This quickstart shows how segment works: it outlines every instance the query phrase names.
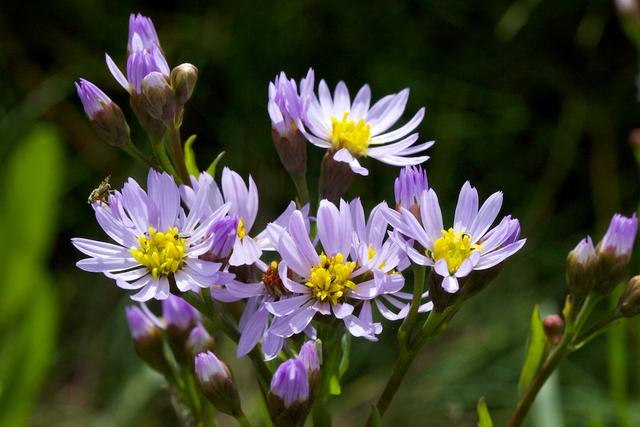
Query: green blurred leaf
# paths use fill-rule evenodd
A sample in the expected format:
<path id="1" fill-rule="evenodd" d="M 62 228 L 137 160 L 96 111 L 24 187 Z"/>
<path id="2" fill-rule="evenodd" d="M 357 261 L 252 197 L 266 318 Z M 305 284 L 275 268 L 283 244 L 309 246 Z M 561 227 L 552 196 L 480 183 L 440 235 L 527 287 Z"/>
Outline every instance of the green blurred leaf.
<path id="1" fill-rule="evenodd" d="M 477 406 L 478 422 L 478 427 L 493 427 L 493 422 L 491 418 L 490 414 L 486 405 L 484 397 L 481 397 L 478 402 Z"/>
<path id="2" fill-rule="evenodd" d="M 189 174 L 197 178 L 199 175 L 200 171 L 197 165 L 195 154 L 192 147 L 197 135 L 191 135 L 184 144 L 184 149 L 185 163 Z"/>
<path id="3" fill-rule="evenodd" d="M 371 412 L 371 426 L 374 427 L 380 427 L 382 419 L 376 405 L 372 405 Z"/>
<path id="4" fill-rule="evenodd" d="M 341 358 L 338 369 L 338 375 L 340 379 L 342 378 L 348 369 L 349 365 L 351 344 L 351 334 L 347 333 L 342 335 L 341 342 Z"/>
<path id="5" fill-rule="evenodd" d="M 216 169 L 218 164 L 222 158 L 226 153 L 225 151 L 222 151 L 214 160 L 207 169 L 207 173 L 209 173 L 212 177 L 215 176 Z"/>
<path id="6" fill-rule="evenodd" d="M 337 376 L 333 375 L 330 379 L 329 390 L 330 394 L 333 395 L 340 395 L 341 393 L 341 387 L 340 382 Z"/>
<path id="7" fill-rule="evenodd" d="M 522 392 L 531 382 L 540 367 L 544 355 L 546 339 L 541 318 L 540 317 L 539 306 L 535 304 L 531 318 L 530 331 L 527 353 L 520 376 L 519 387 Z"/>

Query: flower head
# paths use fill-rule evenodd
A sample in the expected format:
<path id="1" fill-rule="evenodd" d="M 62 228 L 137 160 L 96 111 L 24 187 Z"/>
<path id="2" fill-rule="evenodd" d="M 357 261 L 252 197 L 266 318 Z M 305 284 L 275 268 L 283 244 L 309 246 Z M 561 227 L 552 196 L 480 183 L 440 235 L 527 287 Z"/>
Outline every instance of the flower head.
<path id="1" fill-rule="evenodd" d="M 79 81 L 75 83 L 76 89 L 83 106 L 85 113 L 90 120 L 94 120 L 96 118 L 97 114 L 105 110 L 105 106 L 108 105 L 113 104 L 113 101 L 100 89 L 95 85 L 87 80 L 81 78 Z"/>
<path id="2" fill-rule="evenodd" d="M 285 408 L 291 408 L 294 404 L 306 402 L 309 398 L 309 384 L 307 372 L 303 363 L 298 359 L 294 358 L 286 361 L 281 364 L 273 375 L 269 392 L 283 400 Z"/>
<path id="3" fill-rule="evenodd" d="M 289 134 L 299 129 L 304 129 L 303 121 L 305 120 L 308 100 L 313 90 L 314 72 L 310 68 L 306 77 L 301 80 L 300 89 L 299 93 L 295 79 L 288 79 L 285 73 L 283 72 L 276 76 L 273 82 L 269 82 L 268 97 L 268 112 L 272 123 L 272 127 L 278 134 L 283 135 Z"/>
<path id="4" fill-rule="evenodd" d="M 232 377 L 231 372 L 225 363 L 218 359 L 212 351 L 198 354 L 195 358 L 195 372 L 197 380 L 203 393 L 212 404 L 220 411 L 237 417 L 241 413 L 240 404 L 240 399 Z"/>
<path id="5" fill-rule="evenodd" d="M 319 374 L 320 369 L 322 362 L 322 346 L 320 340 L 309 340 L 303 344 L 297 357 L 304 365 L 310 378 Z"/>
<path id="6" fill-rule="evenodd" d="M 195 326 L 200 320 L 199 312 L 189 304 L 181 298 L 170 294 L 169 297 L 162 301 L 162 314 L 168 329 L 174 329 L 187 332 Z"/>
<path id="7" fill-rule="evenodd" d="M 178 289 L 183 292 L 205 288 L 228 281 L 233 276 L 220 271 L 221 264 L 199 259 L 211 246 L 211 238 L 207 233 L 212 224 L 225 215 L 230 205 L 225 204 L 208 216 L 205 209 L 208 188 L 205 184 L 197 194 L 195 203 L 187 215 L 181 207 L 179 191 L 172 177 L 167 174 L 150 170 L 148 177 L 148 192 L 144 191 L 135 180 L 129 179 L 122 190 L 110 195 L 108 204 L 93 204 L 96 218 L 103 229 L 117 244 L 113 244 L 81 238 L 71 239 L 74 246 L 89 257 L 78 262 L 77 266 L 85 271 L 100 272 L 115 280 L 120 288 L 140 290 L 131 298 L 142 302 L 152 298 L 164 299 L 169 296 L 169 279 L 175 280 Z"/>
<path id="8" fill-rule="evenodd" d="M 409 94 L 408 88 L 396 94 L 385 96 L 370 108 L 371 94 L 369 86 L 365 85 L 360 89 L 352 102 L 345 82 L 339 82 L 332 98 L 325 80 L 321 80 L 318 89 L 318 96 L 312 95 L 310 102 L 305 123 L 305 135 L 313 145 L 329 150 L 335 161 L 348 164 L 355 174 L 367 175 L 368 171 L 358 161 L 358 157 L 371 157 L 384 163 L 396 166 L 416 165 L 427 160 L 428 156 L 411 156 L 423 152 L 434 143 L 430 142 L 414 145 L 418 138 L 418 133 L 411 133 L 420 123 L 424 116 L 424 108 L 420 109 L 408 123 L 394 130 L 389 130 L 404 113 Z"/>
<path id="9" fill-rule="evenodd" d="M 155 47 L 160 48 L 160 42 L 153 23 L 150 18 L 144 16 L 138 13 L 139 14 L 131 14 L 129 20 L 128 51 L 129 55 L 136 51 L 138 51 Z"/>
<path id="10" fill-rule="evenodd" d="M 411 212 L 403 207 L 398 215 L 393 211 L 387 211 L 388 218 L 397 231 L 407 237 L 416 241 L 419 246 L 415 248 L 410 244 L 397 239 L 399 245 L 403 246 L 411 260 L 420 265 L 433 266 L 435 272 L 442 277 L 442 289 L 449 293 L 456 293 L 460 287 L 458 280 L 467 276 L 474 270 L 486 270 L 499 264 L 521 248 L 525 244 L 525 239 L 519 239 L 519 222 L 507 215 L 495 228 L 490 229 L 498 214 L 502 203 L 502 193 L 498 192 L 491 195 L 479 210 L 478 192 L 467 181 L 461 189 L 455 213 L 453 227 L 444 228 L 441 211 L 436 193 L 432 189 L 422 192 L 419 199 L 420 221 Z"/>
<path id="11" fill-rule="evenodd" d="M 417 206 L 419 197 L 422 192 L 428 190 L 428 182 L 426 173 L 421 166 L 406 166 L 400 170 L 400 172 L 394 183 L 394 190 L 396 206 L 397 210 L 401 207 L 411 210 Z"/>
<path id="12" fill-rule="evenodd" d="M 587 236 L 579 242 L 573 250 L 569 252 L 567 259 L 566 280 L 570 291 L 574 296 L 582 297 L 592 289 L 595 283 L 598 267 L 597 255 L 590 236 Z"/>
<path id="13" fill-rule="evenodd" d="M 618 257 L 624 257 L 628 259 L 630 256 L 636 236 L 638 223 L 635 212 L 632 217 L 625 217 L 619 214 L 614 215 L 605 234 L 597 247 L 597 251 L 600 255 L 605 252 L 609 252 Z"/>
<path id="14" fill-rule="evenodd" d="M 153 338 L 158 332 L 158 328 L 140 308 L 136 306 L 125 307 L 125 312 L 132 338 L 135 340 L 143 340 Z"/>

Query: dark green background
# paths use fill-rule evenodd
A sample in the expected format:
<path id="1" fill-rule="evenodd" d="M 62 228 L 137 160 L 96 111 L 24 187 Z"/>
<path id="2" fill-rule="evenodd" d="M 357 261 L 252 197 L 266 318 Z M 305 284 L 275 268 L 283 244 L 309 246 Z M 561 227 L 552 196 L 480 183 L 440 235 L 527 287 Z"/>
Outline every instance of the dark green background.
<path id="1" fill-rule="evenodd" d="M 4 167 L 2 192 L 20 194 L 24 203 L 12 204 L 5 195 L 1 218 L 20 219 L 26 210 L 44 218 L 44 255 L 24 264 L 28 272 L 36 261 L 48 278 L 45 296 L 52 311 L 47 320 L 25 323 L 23 316 L 32 309 L 33 293 L 22 299 L 23 306 L 0 324 L 0 350 L 9 353 L 17 336 L 47 337 L 53 340 L 43 353 L 42 370 L 21 402 L 30 426 L 175 425 L 170 402 L 157 377 L 145 369 L 133 354 L 123 313 L 128 297 L 106 278 L 76 270 L 73 263 L 82 257 L 69 243 L 71 236 L 103 237 L 85 200 L 88 194 L 108 173 L 117 187 L 130 175 L 143 180 L 147 172 L 122 153 L 100 142 L 88 125 L 72 84 L 80 76 L 97 84 L 124 108 L 137 144 L 146 148 L 144 136 L 127 106 L 127 97 L 103 64 L 104 51 L 124 65 L 129 12 L 139 11 L 153 18 L 169 63 L 191 62 L 201 70 L 197 88 L 186 114 L 183 134 L 197 134 L 196 152 L 202 168 L 221 150 L 228 151 L 222 162 L 245 174 L 252 173 L 261 193 L 260 226 L 271 220 L 295 193 L 271 143 L 266 103 L 267 83 L 281 70 L 298 79 L 311 67 L 332 86 L 344 79 L 353 95 L 363 83 L 369 83 L 375 99 L 408 86 L 411 90 L 405 121 L 423 104 L 428 112 L 419 129 L 422 140 L 435 139 L 426 168 L 448 216 L 452 215 L 459 188 L 469 178 L 484 199 L 495 190 L 504 190 L 504 211 L 519 217 L 528 243 L 490 287 L 466 305 L 446 333 L 423 350 L 385 419 L 385 425 L 475 426 L 475 402 L 483 394 L 499 426 L 503 424 L 513 406 L 532 304 L 541 302 L 545 313 L 558 311 L 564 295 L 564 261 L 567 253 L 586 233 L 598 240 L 613 212 L 631 213 L 638 205 L 637 169 L 628 135 L 640 122 L 636 92 L 637 54 L 621 29 L 612 1 L 553 0 L 412 2 L 375 1 L 257 2 L 238 0 L 231 2 L 106 2 L 70 0 L 45 3 L 5 1 L 0 7 L 0 158 Z M 638 425 L 640 340 L 637 319 L 618 331 L 617 338 L 601 337 L 563 364 L 537 413 L 553 417 L 551 421 L 538 417 L 538 425 Z M 335 400 L 335 425 L 357 426 L 386 379 L 395 353 L 394 325 L 388 325 L 380 342 L 354 341 L 352 362 L 343 394 Z M 392 198 L 392 183 L 398 169 L 366 160 L 371 176 L 357 179 L 347 196 L 361 196 L 367 207 Z M 8 172 L 33 128 L 47 122 L 46 133 L 62 143 L 61 157 L 46 168 L 26 154 L 13 175 Z M 221 350 L 235 369 L 245 395 L 254 389 L 245 361 L 237 365 L 227 344 Z M 22 228 L 3 228 L 4 245 L 9 248 L 22 238 Z M 310 146 L 310 182 L 314 188 L 321 152 Z M 5 270 L 23 255 L 20 244 L 0 262 Z M 0 405 L 12 395 L 11 383 L 0 377 Z M 26 363 L 3 369 L 0 354 L 0 374 L 19 373 Z M 21 287 L 23 282 L 6 280 L 0 287 Z M 58 325 L 45 333 L 43 323 Z M 34 337 L 34 349 L 44 349 Z M 246 398 L 255 409 L 255 396 Z M 2 412 L 15 406 L 5 402 Z"/>

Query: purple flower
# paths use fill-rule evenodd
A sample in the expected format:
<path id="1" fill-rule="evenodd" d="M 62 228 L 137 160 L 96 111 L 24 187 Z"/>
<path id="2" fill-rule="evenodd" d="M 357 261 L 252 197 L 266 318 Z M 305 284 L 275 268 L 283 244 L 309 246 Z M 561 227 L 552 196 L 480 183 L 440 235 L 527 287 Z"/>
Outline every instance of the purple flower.
<path id="1" fill-rule="evenodd" d="M 300 89 L 300 93 L 298 93 L 297 85 L 294 79 L 289 80 L 283 71 L 275 78 L 274 82 L 269 82 L 268 97 L 268 112 L 272 123 L 272 127 L 278 134 L 283 135 L 289 134 L 298 129 L 304 129 L 303 122 L 305 118 L 308 98 L 313 92 L 314 73 L 310 68 L 306 77 L 301 80 Z"/>
<path id="2" fill-rule="evenodd" d="M 225 380 L 230 378 L 231 376 L 229 369 L 212 351 L 206 351 L 208 352 L 198 354 L 195 359 L 195 372 L 198 379 L 203 384 L 211 383 L 221 379 Z"/>
<path id="3" fill-rule="evenodd" d="M 144 78 L 152 72 L 158 72 L 168 78 L 170 74 L 169 66 L 164 56 L 154 27 L 150 19 L 141 15 L 135 15 L 131 14 L 130 19 L 127 67 L 127 77 L 123 74 L 108 54 L 105 54 L 106 63 L 113 76 L 124 89 L 131 93 L 139 94 L 141 90 L 141 83 Z"/>
<path id="4" fill-rule="evenodd" d="M 198 324 L 193 328 L 189 334 L 188 338 L 185 345 L 189 351 L 192 357 L 199 353 L 208 351 L 212 348 L 214 343 L 213 339 L 206 330 L 202 324 Z"/>
<path id="5" fill-rule="evenodd" d="M 233 276 L 219 270 L 223 265 L 198 258 L 209 250 L 212 239 L 206 235 L 212 224 L 227 213 L 230 205 L 223 205 L 212 214 L 206 215 L 205 207 L 209 193 L 207 185 L 203 185 L 197 193 L 194 204 L 188 214 L 182 209 L 178 187 L 170 175 L 150 170 L 148 177 L 148 192 L 144 191 L 135 180 L 130 178 L 121 191 L 117 191 L 109 197 L 108 204 L 94 204 L 96 219 L 107 235 L 114 240 L 115 244 L 80 238 L 71 239 L 74 246 L 89 257 L 80 261 L 76 265 L 85 271 L 102 273 L 115 280 L 117 285 L 124 289 L 140 289 L 131 299 L 145 301 L 152 298 L 163 299 L 169 297 L 169 276 L 173 277 L 179 290 L 183 292 L 205 288 L 230 280 Z"/>
<path id="6" fill-rule="evenodd" d="M 79 81 L 75 83 L 76 88 L 86 114 L 90 120 L 94 120 L 97 114 L 105 110 L 105 106 L 109 104 L 113 104 L 113 101 L 100 89 L 95 85 L 87 80 L 81 78 Z"/>
<path id="7" fill-rule="evenodd" d="M 200 320 L 200 315 L 192 306 L 181 298 L 170 294 L 166 299 L 162 301 L 162 315 L 168 328 L 174 328 L 181 331 L 186 331 L 194 327 Z"/>
<path id="8" fill-rule="evenodd" d="M 140 340 L 144 340 L 154 336 L 157 332 L 156 326 L 148 316 L 137 306 L 130 306 L 125 308 L 126 317 L 128 322 L 132 338 L 137 341 Z"/>
<path id="9" fill-rule="evenodd" d="M 412 155 L 422 153 L 432 145 L 434 141 L 413 145 L 418 139 L 418 133 L 410 134 L 421 122 L 424 116 L 424 108 L 420 109 L 408 123 L 394 130 L 388 131 L 402 115 L 405 109 L 410 90 L 405 89 L 396 94 L 385 96 L 370 108 L 371 94 L 369 86 L 365 85 L 360 89 L 352 102 L 345 82 L 338 82 L 333 98 L 325 81 L 321 79 L 318 90 L 318 96 L 312 95 L 310 102 L 305 123 L 305 135 L 312 144 L 328 150 L 336 161 L 348 164 L 354 173 L 367 176 L 368 170 L 360 165 L 358 157 L 371 157 L 384 163 L 395 166 L 419 165 L 430 157 L 424 155 L 412 157 Z"/>
<path id="10" fill-rule="evenodd" d="M 628 258 L 631 254 L 637 231 L 637 217 L 635 213 L 629 218 L 616 213 L 612 218 L 607 231 L 597 247 L 598 254 L 611 251 L 615 256 Z"/>
<path id="11" fill-rule="evenodd" d="M 196 378 L 203 393 L 212 404 L 220 411 L 236 417 L 241 413 L 240 399 L 230 371 L 226 364 L 217 358 L 214 353 L 207 351 L 208 352 L 198 354 L 195 358 L 195 370 Z"/>
<path id="12" fill-rule="evenodd" d="M 394 190 L 396 206 L 397 210 L 401 207 L 411 210 L 411 208 L 418 204 L 418 199 L 423 191 L 428 190 L 428 182 L 426 173 L 421 166 L 406 166 L 400 170 L 400 172 L 394 183 Z"/>
<path id="13" fill-rule="evenodd" d="M 312 341 L 307 341 L 303 344 L 297 357 L 303 364 L 309 376 L 318 374 L 322 363 L 322 348 L 321 341 L 317 340 Z"/>
<path id="14" fill-rule="evenodd" d="M 596 257 L 596 253 L 591 237 L 587 236 L 579 242 L 574 249 L 570 252 L 569 257 L 571 257 L 573 262 L 584 266 L 589 263 L 595 261 Z"/>
<path id="15" fill-rule="evenodd" d="M 225 259 L 229 257 L 232 251 L 237 236 L 238 222 L 238 217 L 234 216 L 226 216 L 212 225 L 210 232 L 213 236 L 213 241 L 210 253 L 216 259 Z"/>
<path id="16" fill-rule="evenodd" d="M 490 196 L 479 210 L 478 192 L 467 181 L 462 187 L 456 208 L 453 227 L 445 229 L 437 196 L 433 189 L 423 191 L 419 198 L 420 221 L 407 209 L 401 208 L 400 213 L 390 210 L 386 211 L 387 218 L 396 230 L 408 238 L 415 240 L 421 247 L 420 251 L 401 239 L 396 239 L 414 263 L 427 266 L 433 266 L 434 271 L 443 278 L 442 287 L 447 293 L 456 293 L 459 288 L 458 279 L 466 277 L 474 270 L 486 270 L 502 262 L 521 248 L 526 240 L 516 240 L 519 235 L 519 221 L 507 216 L 494 228 L 489 230 L 498 215 L 502 202 L 502 192 L 497 192 Z"/>
<path id="17" fill-rule="evenodd" d="M 270 392 L 281 399 L 284 403 L 285 408 L 289 408 L 295 404 L 306 402 L 309 398 L 310 389 L 307 372 L 303 363 L 299 360 L 294 358 L 283 362 L 277 369 L 272 378 Z"/>

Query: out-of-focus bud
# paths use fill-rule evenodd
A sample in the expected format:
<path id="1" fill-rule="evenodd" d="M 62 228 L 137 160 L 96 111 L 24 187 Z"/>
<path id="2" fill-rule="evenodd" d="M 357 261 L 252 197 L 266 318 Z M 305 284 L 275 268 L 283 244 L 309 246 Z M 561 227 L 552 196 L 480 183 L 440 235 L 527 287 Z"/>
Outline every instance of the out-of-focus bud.
<path id="1" fill-rule="evenodd" d="M 409 210 L 419 218 L 419 212 L 418 199 L 423 191 L 428 191 L 428 182 L 426 173 L 421 166 L 405 166 L 400 172 L 394 183 L 394 189 L 396 208 L 399 211 L 401 207 Z"/>
<path id="2" fill-rule="evenodd" d="M 212 260 L 218 261 L 227 259 L 231 254 L 235 242 L 237 238 L 238 220 L 238 216 L 225 216 L 225 217 L 215 222 L 210 229 L 210 234 L 213 234 L 213 240 L 211 248 L 208 255 L 210 255 Z"/>
<path id="3" fill-rule="evenodd" d="M 239 416 L 241 413 L 241 407 L 239 395 L 233 381 L 232 375 L 227 365 L 216 357 L 214 353 L 208 352 L 198 354 L 195 359 L 195 372 L 197 380 L 205 397 L 220 411 L 233 416 Z"/>
<path id="4" fill-rule="evenodd" d="M 333 202 L 337 202 L 350 186 L 354 178 L 354 173 L 351 169 L 348 163 L 340 162 L 334 160 L 332 151 L 328 150 L 324 156 L 321 165 L 321 170 L 319 186 L 320 195 L 322 199 L 326 199 Z"/>
<path id="5" fill-rule="evenodd" d="M 278 368 L 272 377 L 271 386 L 267 399 L 269 410 L 273 420 L 278 427 L 299 427 L 303 425 L 309 412 L 310 407 L 309 400 L 310 394 L 309 379 L 304 364 L 299 360 L 294 358 L 283 362 Z"/>
<path id="6" fill-rule="evenodd" d="M 100 138 L 109 145 L 122 148 L 130 143 L 130 130 L 122 111 L 105 93 L 92 83 L 84 79 L 80 79 L 75 85 L 85 112 L 92 126 Z"/>
<path id="7" fill-rule="evenodd" d="M 177 104 L 183 107 L 191 97 L 193 93 L 198 77 L 198 70 L 193 64 L 185 63 L 177 66 L 171 71 L 170 80 L 174 91 Z"/>
<path id="8" fill-rule="evenodd" d="M 578 244 L 567 256 L 566 271 L 566 281 L 570 292 L 578 301 L 592 290 L 595 285 L 598 271 L 598 262 L 596 252 L 590 236 L 588 236 L 582 240 Z"/>
<path id="9" fill-rule="evenodd" d="M 596 250 L 599 266 L 599 273 L 595 288 L 596 291 L 601 294 L 607 294 L 624 278 L 626 267 L 630 258 L 637 231 L 637 218 L 635 212 L 632 217 L 628 218 L 616 213 L 611 221 L 607 231 L 602 239 L 597 245 Z"/>
<path id="10" fill-rule="evenodd" d="M 176 97 L 167 77 L 160 72 L 151 72 L 142 79 L 141 86 L 141 91 L 145 101 L 144 105 L 148 114 L 155 119 L 168 123 L 172 123 L 176 112 Z"/>
<path id="11" fill-rule="evenodd" d="M 170 369 L 164 356 L 162 336 L 159 329 L 139 307 L 135 306 L 126 307 L 125 311 L 134 345 L 134 348 L 139 357 L 153 369 L 163 374 L 170 374 Z"/>
<path id="12" fill-rule="evenodd" d="M 546 316 L 543 320 L 543 327 L 546 336 L 548 340 L 554 343 L 558 343 L 561 339 L 564 326 L 563 318 L 556 314 Z"/>
<path id="13" fill-rule="evenodd" d="M 200 353 L 204 353 L 208 351 L 212 351 L 214 346 L 214 340 L 205 329 L 202 324 L 198 324 L 197 326 L 192 329 L 186 342 L 186 349 L 190 360 L 194 360 L 195 356 Z"/>
<path id="14" fill-rule="evenodd" d="M 268 111 L 272 125 L 272 138 L 281 161 L 286 170 L 295 180 L 304 177 L 306 173 L 307 155 L 307 142 L 302 132 L 304 128 L 303 122 L 306 118 L 306 111 L 310 93 L 313 89 L 314 77 L 313 69 L 309 69 L 307 76 L 301 82 L 299 94 L 295 79 L 288 79 L 285 73 L 281 72 L 274 81 L 269 83 L 268 96 Z"/>
<path id="15" fill-rule="evenodd" d="M 187 361 L 188 355 L 185 350 L 185 345 L 191 331 L 200 321 L 199 313 L 190 305 L 182 299 L 176 296 L 170 294 L 168 298 L 162 301 L 162 314 L 165 321 L 168 340 L 170 346 L 177 360 L 182 363 Z"/>
<path id="16" fill-rule="evenodd" d="M 640 314 L 640 276 L 635 276 L 630 279 L 622 296 L 620 298 L 616 310 L 619 315 L 626 317 L 631 317 Z"/>
<path id="17" fill-rule="evenodd" d="M 313 391 L 320 377 L 320 369 L 322 362 L 322 344 L 320 340 L 316 340 L 312 341 L 307 341 L 303 344 L 297 357 L 303 364 L 307 371 L 310 387 Z"/>

